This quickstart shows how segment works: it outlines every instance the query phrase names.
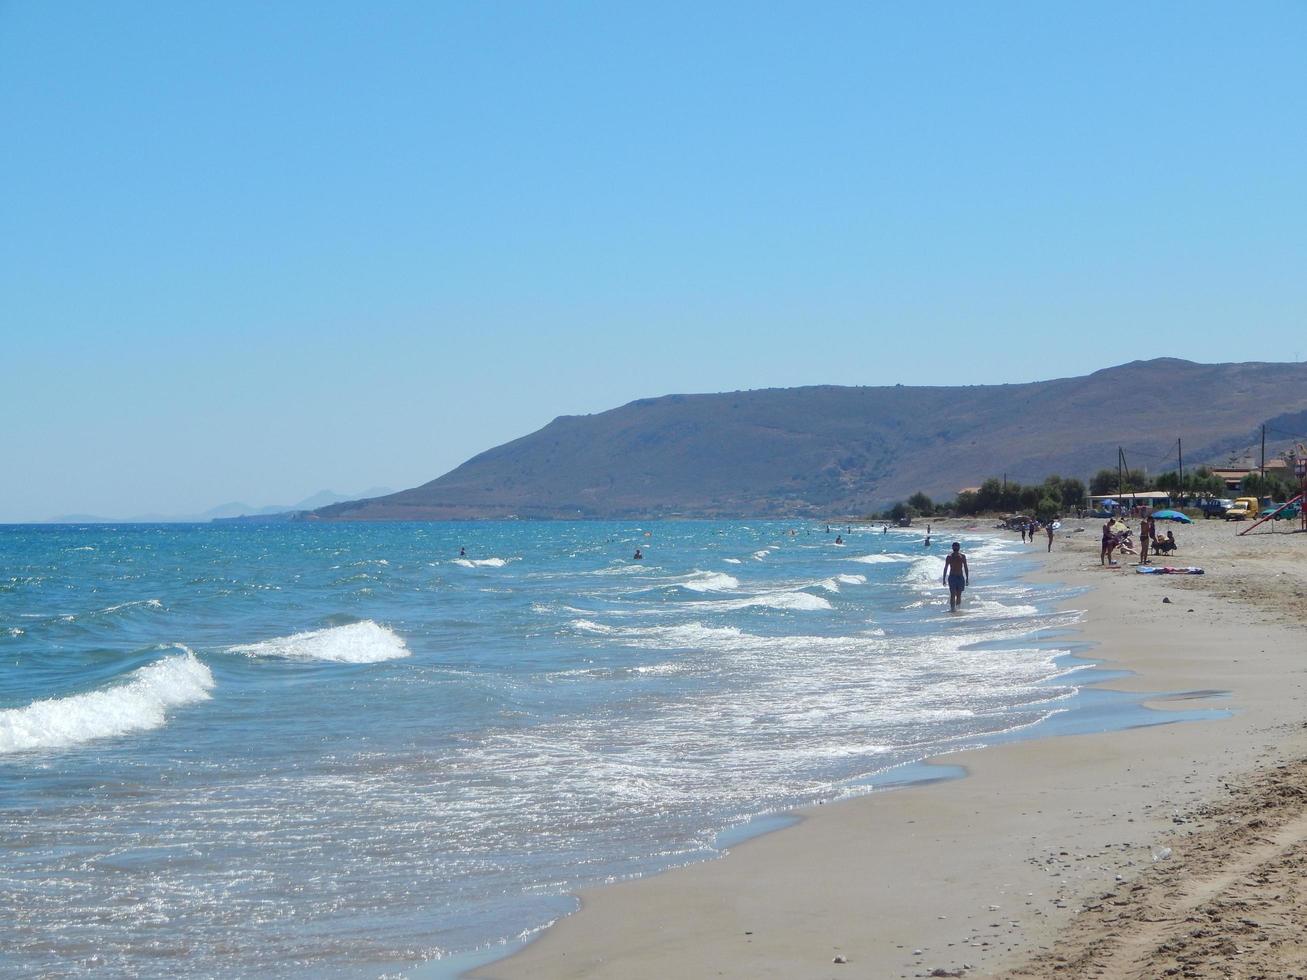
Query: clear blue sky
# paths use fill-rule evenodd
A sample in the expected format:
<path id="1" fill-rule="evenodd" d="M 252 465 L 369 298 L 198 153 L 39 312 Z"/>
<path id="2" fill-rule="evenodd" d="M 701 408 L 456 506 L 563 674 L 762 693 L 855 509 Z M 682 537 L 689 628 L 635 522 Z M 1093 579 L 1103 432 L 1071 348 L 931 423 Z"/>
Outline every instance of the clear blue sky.
<path id="1" fill-rule="evenodd" d="M 233 498 L 256 504 L 292 501 L 318 490 L 415 485 L 561 414 L 589 413 L 661 393 L 814 384 L 987 384 L 1072 375 L 1137 358 L 1177 353 L 1198 360 L 1291 360 L 1307 355 L 1306 4 L 793 3 L 0 3 L 0 461 L 0 521 L 75 512 L 197 511 Z"/>

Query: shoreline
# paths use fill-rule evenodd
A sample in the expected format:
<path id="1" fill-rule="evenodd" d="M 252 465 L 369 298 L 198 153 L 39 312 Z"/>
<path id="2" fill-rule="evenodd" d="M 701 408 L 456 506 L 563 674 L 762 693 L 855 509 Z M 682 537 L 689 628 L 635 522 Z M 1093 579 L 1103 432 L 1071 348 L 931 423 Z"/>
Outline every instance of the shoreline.
<path id="1" fill-rule="evenodd" d="M 1090 734 L 1052 734 L 934 756 L 926 765 L 964 766 L 968 778 L 900 786 L 800 810 L 796 825 L 754 837 L 730 849 L 722 858 L 581 891 L 579 908 L 515 951 L 502 950 L 460 975 L 478 978 L 690 975 L 812 977 L 836 975 L 836 956 L 857 976 L 927 976 L 932 970 L 963 971 L 966 976 L 1001 976 L 1047 948 L 1092 896 L 1153 864 L 1153 856 L 1199 825 L 1189 815 L 1198 806 L 1219 798 L 1227 780 L 1301 749 L 1305 738 L 1296 722 L 1302 717 L 1303 669 L 1297 666 L 1290 626 L 1265 621 L 1259 612 L 1282 598 L 1294 553 L 1307 557 L 1307 536 L 1276 536 L 1284 566 L 1271 568 L 1256 587 L 1235 589 L 1247 601 L 1230 601 L 1229 574 L 1186 580 L 1098 568 L 1096 522 L 1066 522 L 1050 556 L 1042 544 L 1030 547 L 1039 567 L 1023 577 L 1089 588 L 1067 604 L 1083 608 L 1079 640 L 1092 644 L 1098 666 L 1131 672 L 1079 686 L 1080 690 L 1156 695 L 1143 703 L 1157 711 L 1215 708 L 1234 712 L 1202 724 L 1159 724 Z M 1228 566 L 1230 526 L 1182 528 L 1180 561 Z M 1239 539 L 1246 557 L 1272 551 L 1268 543 Z M 1289 591 L 1301 590 L 1301 576 L 1289 576 Z M 962 521 L 937 521 L 941 528 L 966 526 Z"/>

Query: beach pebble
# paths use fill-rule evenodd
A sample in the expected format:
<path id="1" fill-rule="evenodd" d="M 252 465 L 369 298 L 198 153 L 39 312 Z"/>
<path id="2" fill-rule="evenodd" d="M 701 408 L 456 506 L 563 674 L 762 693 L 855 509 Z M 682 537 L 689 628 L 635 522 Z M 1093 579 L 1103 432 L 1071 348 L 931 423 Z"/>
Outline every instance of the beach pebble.
<path id="1" fill-rule="evenodd" d="M 847 959 L 842 955 L 837 955 L 832 958 L 832 963 L 837 964 L 847 964 Z"/>
<path id="2" fill-rule="evenodd" d="M 1162 602 L 1168 604 L 1172 603 L 1169 597 L 1163 597 Z"/>

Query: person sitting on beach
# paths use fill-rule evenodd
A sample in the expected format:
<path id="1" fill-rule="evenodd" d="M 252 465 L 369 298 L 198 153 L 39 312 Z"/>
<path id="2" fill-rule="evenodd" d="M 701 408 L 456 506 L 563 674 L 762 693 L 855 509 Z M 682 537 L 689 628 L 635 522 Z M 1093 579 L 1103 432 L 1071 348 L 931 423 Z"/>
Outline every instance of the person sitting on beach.
<path id="1" fill-rule="evenodd" d="M 955 612 L 961 603 L 963 590 L 969 583 L 969 568 L 965 554 L 960 551 L 960 546 L 959 542 L 952 542 L 951 551 L 946 557 L 944 573 L 942 583 L 948 586 L 950 593 L 950 612 Z"/>
<path id="2" fill-rule="evenodd" d="M 1168 531 L 1166 538 L 1157 538 L 1154 542 L 1154 549 L 1156 553 L 1168 555 L 1172 553 L 1176 550 L 1177 546 L 1174 536 L 1173 531 Z"/>

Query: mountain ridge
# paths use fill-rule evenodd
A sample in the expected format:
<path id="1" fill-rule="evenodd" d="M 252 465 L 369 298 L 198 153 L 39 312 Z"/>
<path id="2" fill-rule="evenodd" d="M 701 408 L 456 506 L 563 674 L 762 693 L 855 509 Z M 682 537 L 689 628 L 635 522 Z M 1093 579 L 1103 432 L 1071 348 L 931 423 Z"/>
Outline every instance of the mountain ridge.
<path id="1" fill-rule="evenodd" d="M 919 490 L 941 498 L 995 474 L 1026 482 L 1054 474 L 1083 477 L 1116 463 L 1117 445 L 1126 445 L 1128 463 L 1158 470 L 1181 437 L 1191 466 L 1249 438 L 1266 419 L 1307 410 L 1307 364 L 1263 362 L 1205 365 L 1173 357 L 1103 368 L 1088 375 L 1006 385 L 853 387 L 828 385 L 647 397 L 593 415 L 559 416 L 537 431 L 480 453 L 424 485 L 373 499 L 333 504 L 310 513 L 309 519 L 358 520 L 505 518 L 596 518 L 817 516 L 867 514 Z"/>

